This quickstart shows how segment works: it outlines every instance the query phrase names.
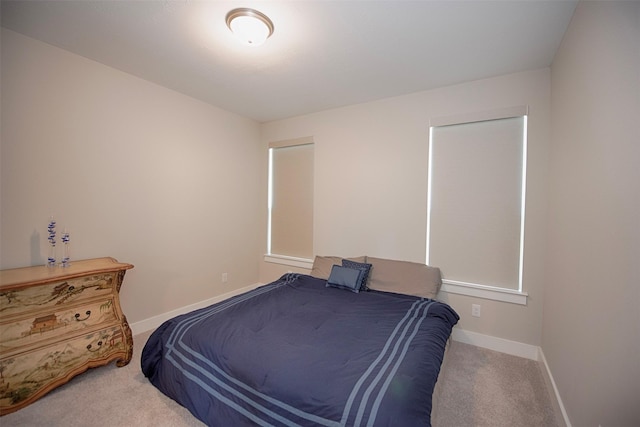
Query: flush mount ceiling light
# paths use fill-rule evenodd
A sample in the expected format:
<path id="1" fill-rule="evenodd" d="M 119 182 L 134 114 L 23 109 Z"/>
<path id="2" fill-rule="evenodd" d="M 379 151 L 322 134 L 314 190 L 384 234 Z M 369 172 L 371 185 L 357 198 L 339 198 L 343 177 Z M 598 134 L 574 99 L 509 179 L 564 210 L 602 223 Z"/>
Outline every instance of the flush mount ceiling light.
<path id="1" fill-rule="evenodd" d="M 263 44 L 266 40 L 274 32 L 274 26 L 271 20 L 264 14 L 256 10 L 248 8 L 238 8 L 230 11 L 226 16 L 226 23 L 230 30 L 247 45 L 256 46 Z"/>

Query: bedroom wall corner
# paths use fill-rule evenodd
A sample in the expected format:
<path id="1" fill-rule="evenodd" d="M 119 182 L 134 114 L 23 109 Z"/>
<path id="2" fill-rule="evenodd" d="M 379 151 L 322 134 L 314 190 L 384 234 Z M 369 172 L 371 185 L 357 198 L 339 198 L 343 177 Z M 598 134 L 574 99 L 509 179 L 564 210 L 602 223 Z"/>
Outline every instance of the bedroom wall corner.
<path id="1" fill-rule="evenodd" d="M 550 396 L 554 411 L 556 415 L 556 420 L 561 423 L 559 427 L 572 427 L 571 423 L 554 378 L 544 353 L 543 349 L 539 346 L 539 354 L 538 359 L 545 384 Z"/>
<path id="2" fill-rule="evenodd" d="M 260 244 L 258 219 L 261 157 L 259 123 L 58 48 L 2 28 L 2 84 L 1 169 L 2 200 L 1 211 L 1 268 L 9 268 L 43 264 L 46 254 L 46 227 L 50 215 L 55 215 L 59 231 L 67 227 L 71 240 L 71 260 L 107 256 L 135 265 L 126 275 L 121 291 L 121 302 L 130 324 L 258 282 L 258 266 L 255 255 Z M 228 281 L 223 283 L 221 273 L 227 273 Z"/>
<path id="3" fill-rule="evenodd" d="M 542 348 L 572 425 L 640 426 L 640 365 L 638 357 L 640 353 L 640 262 L 640 193 L 637 186 L 640 181 L 640 138 L 638 123 L 640 115 L 640 3 L 619 1 L 580 1 L 552 65 L 552 138 L 548 241 L 548 281 L 544 302 Z"/>

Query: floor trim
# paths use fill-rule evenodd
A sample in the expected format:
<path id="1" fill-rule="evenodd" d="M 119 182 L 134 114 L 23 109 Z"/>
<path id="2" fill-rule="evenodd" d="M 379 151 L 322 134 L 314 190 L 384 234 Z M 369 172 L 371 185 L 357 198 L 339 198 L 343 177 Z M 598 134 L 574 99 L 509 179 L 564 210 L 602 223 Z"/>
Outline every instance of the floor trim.
<path id="1" fill-rule="evenodd" d="M 539 347 L 532 345 L 491 336 L 478 333 L 457 328 L 453 328 L 452 335 L 453 340 L 504 353 L 537 361 L 539 360 Z"/>
<path id="2" fill-rule="evenodd" d="M 543 376 L 552 397 L 556 414 L 561 414 L 562 416 L 558 421 L 564 421 L 564 427 L 572 427 L 571 423 L 561 398 L 549 366 L 543 352 L 542 347 L 539 350 L 540 359 L 540 363 L 542 367 Z"/>
<path id="3" fill-rule="evenodd" d="M 130 324 L 132 330 L 132 334 L 134 335 L 156 329 L 159 326 L 166 321 L 174 317 L 211 305 L 256 288 L 263 284 L 259 283 L 255 283 L 211 298 L 164 313 Z"/>

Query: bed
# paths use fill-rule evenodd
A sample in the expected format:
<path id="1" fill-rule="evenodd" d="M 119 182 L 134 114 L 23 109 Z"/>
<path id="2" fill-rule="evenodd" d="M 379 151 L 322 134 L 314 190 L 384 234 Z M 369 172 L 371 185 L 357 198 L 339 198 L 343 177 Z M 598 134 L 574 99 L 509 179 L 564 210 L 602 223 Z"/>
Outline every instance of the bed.
<path id="1" fill-rule="evenodd" d="M 384 264 L 403 267 L 388 260 L 362 257 L 352 260 L 330 257 L 316 257 L 311 275 L 287 273 L 276 281 L 208 307 L 168 320 L 153 332 L 144 347 L 141 362 L 143 372 L 153 385 L 209 426 L 404 426 L 431 426 L 432 396 L 451 330 L 460 318 L 451 307 L 433 299 L 437 290 L 422 283 L 406 287 L 407 278 L 397 277 Z M 435 277 L 435 287 L 439 289 L 439 270 L 420 265 L 430 278 Z"/>

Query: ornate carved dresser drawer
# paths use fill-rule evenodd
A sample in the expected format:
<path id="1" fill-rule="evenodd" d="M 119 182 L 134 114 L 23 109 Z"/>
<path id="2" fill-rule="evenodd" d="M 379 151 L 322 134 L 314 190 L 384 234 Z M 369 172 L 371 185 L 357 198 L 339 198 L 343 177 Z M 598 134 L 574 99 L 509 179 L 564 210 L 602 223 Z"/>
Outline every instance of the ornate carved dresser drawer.
<path id="1" fill-rule="evenodd" d="M 105 365 L 116 359 L 117 366 L 122 367 L 130 362 L 133 351 L 132 333 L 119 303 L 119 291 L 126 271 L 134 266 L 130 264 L 120 263 L 112 258 L 98 258 L 73 262 L 69 267 L 52 267 L 42 266 L 19 268 L 0 271 L 0 416 L 9 413 L 28 405 L 50 391 L 90 368 Z"/>

